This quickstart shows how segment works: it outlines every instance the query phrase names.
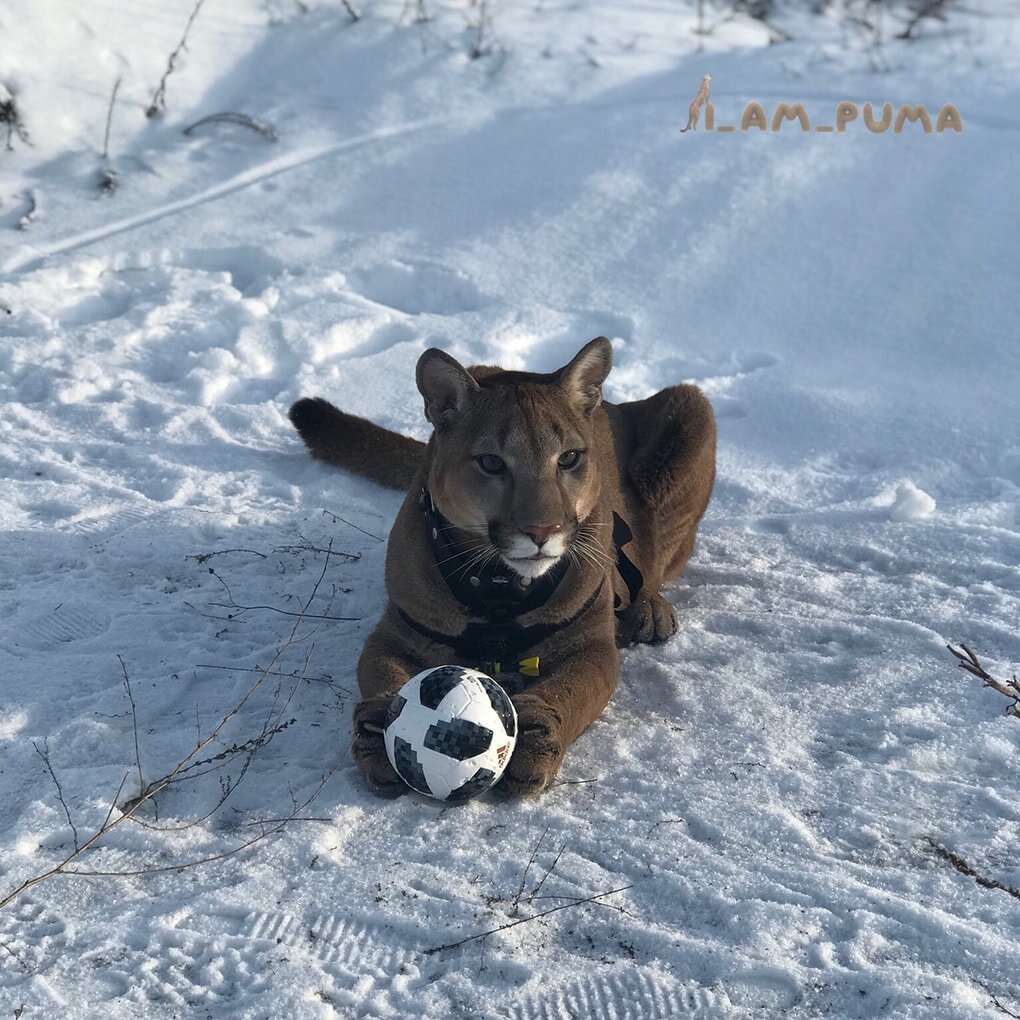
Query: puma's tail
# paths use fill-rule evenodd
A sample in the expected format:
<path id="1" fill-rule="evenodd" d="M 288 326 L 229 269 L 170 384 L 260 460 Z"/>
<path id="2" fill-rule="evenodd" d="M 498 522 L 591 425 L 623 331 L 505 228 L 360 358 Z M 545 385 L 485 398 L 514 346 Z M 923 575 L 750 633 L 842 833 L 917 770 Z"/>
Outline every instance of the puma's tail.
<path id="1" fill-rule="evenodd" d="M 290 407 L 289 418 L 299 433 L 313 457 L 344 468 L 387 487 L 403 490 L 409 487 L 416 474 L 426 447 L 424 443 L 383 428 L 364 419 L 343 412 L 322 398 L 303 398 Z"/>

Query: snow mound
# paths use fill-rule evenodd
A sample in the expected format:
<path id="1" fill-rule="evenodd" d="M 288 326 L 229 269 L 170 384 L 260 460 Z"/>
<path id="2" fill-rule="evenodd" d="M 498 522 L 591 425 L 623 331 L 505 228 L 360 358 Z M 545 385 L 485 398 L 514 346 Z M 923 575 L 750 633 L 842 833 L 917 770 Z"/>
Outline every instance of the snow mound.
<path id="1" fill-rule="evenodd" d="M 894 501 L 890 508 L 890 520 L 897 522 L 921 519 L 929 516 L 934 512 L 936 505 L 934 498 L 910 481 L 905 481 L 897 487 Z"/>

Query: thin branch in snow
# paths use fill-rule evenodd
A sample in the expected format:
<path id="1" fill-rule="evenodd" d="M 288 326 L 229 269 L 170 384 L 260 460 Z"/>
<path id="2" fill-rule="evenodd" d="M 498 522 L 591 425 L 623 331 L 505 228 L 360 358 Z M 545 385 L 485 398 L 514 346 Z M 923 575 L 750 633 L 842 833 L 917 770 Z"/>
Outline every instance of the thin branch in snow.
<path id="1" fill-rule="evenodd" d="M 194 22 L 205 0 L 197 0 L 189 17 L 181 38 L 176 48 L 169 54 L 166 68 L 162 77 L 145 112 L 146 117 L 151 119 L 166 108 L 165 97 L 167 80 L 173 72 L 180 53 L 186 48 L 187 39 Z"/>
<path id="2" fill-rule="evenodd" d="M 32 746 L 43 761 L 56 789 L 58 800 L 64 812 L 73 834 L 74 845 L 77 852 L 79 845 L 79 835 L 64 795 L 60 782 L 52 765 L 49 752 L 48 738 L 44 738 L 42 749 L 33 739 Z"/>
<path id="3" fill-rule="evenodd" d="M 683 824 L 686 820 L 683 818 L 665 818 L 654 823 L 646 832 L 646 838 L 650 837 L 653 832 L 660 826 L 668 824 Z"/>
<path id="4" fill-rule="evenodd" d="M 531 904 L 538 894 L 548 878 L 555 868 L 566 848 L 566 844 L 563 844 L 558 852 L 538 883 L 532 891 L 528 898 L 528 903 Z"/>
<path id="5" fill-rule="evenodd" d="M 309 676 L 297 671 L 289 673 L 281 671 L 268 671 L 267 675 L 313 683 L 320 683 L 325 685 L 336 698 L 340 705 L 345 704 L 345 699 L 351 692 L 345 687 L 337 683 L 332 676 L 326 674 L 319 676 Z M 196 663 L 194 669 L 210 669 L 228 672 L 248 672 L 259 673 L 264 671 L 257 666 L 253 668 L 204 663 Z"/>
<path id="6" fill-rule="evenodd" d="M 139 796 L 141 796 L 145 788 L 141 763 L 138 733 L 138 725 L 136 704 L 134 698 L 126 665 L 121 655 L 117 653 L 117 658 L 121 666 L 123 678 L 123 684 L 129 701 L 132 721 L 134 746 L 137 771 Z"/>
<path id="7" fill-rule="evenodd" d="M 4 940 L 0 939 L 0 949 L 5 950 L 26 973 L 31 973 L 31 969 L 18 953 L 8 944 Z M 17 1009 L 14 1016 L 19 1016 Z"/>
<path id="8" fill-rule="evenodd" d="M 104 161 L 108 159 L 109 155 L 109 143 L 114 107 L 117 95 L 122 81 L 122 77 L 118 77 L 113 86 L 109 102 L 104 137 L 104 141 L 102 153 L 102 157 Z"/>
<path id="9" fill-rule="evenodd" d="M 1020 1014 L 1016 1013 L 1009 1009 L 985 986 L 979 984 L 989 996 L 990 999 L 994 1006 L 1001 1012 L 1015 1020 L 1020 1020 Z"/>
<path id="10" fill-rule="evenodd" d="M 235 610 L 237 613 L 229 613 L 225 619 L 231 620 L 241 613 L 253 611 L 271 611 L 281 615 L 303 619 L 314 619 L 329 620 L 341 622 L 359 622 L 361 618 L 342 617 L 325 614 L 311 614 L 306 611 L 307 607 L 300 612 L 295 612 L 268 605 L 243 605 L 236 601 L 228 584 L 211 566 L 208 572 L 218 580 L 227 594 L 228 602 L 214 602 L 209 604 L 214 607 Z"/>
<path id="11" fill-rule="evenodd" d="M 531 867 L 535 862 L 539 850 L 551 826 L 547 825 L 538 840 L 533 849 L 521 879 L 520 885 L 512 903 L 510 912 L 511 916 L 516 916 L 519 911 L 520 900 L 523 895 L 529 871 Z"/>
<path id="12" fill-rule="evenodd" d="M 341 0 L 343 6 L 346 11 L 353 22 L 359 21 L 362 16 L 360 10 L 349 0 Z"/>
<path id="13" fill-rule="evenodd" d="M 116 192 L 119 185 L 119 176 L 117 170 L 109 163 L 109 145 L 113 114 L 117 95 L 123 78 L 118 77 L 113 86 L 108 107 L 104 136 L 103 148 L 101 157 L 103 164 L 98 176 L 98 187 L 103 194 L 111 196 Z"/>
<path id="14" fill-rule="evenodd" d="M 967 862 L 952 851 L 944 847 L 931 837 L 925 837 L 926 841 L 938 856 L 949 864 L 960 873 L 972 878 L 984 888 L 1001 890 L 1020 901 L 1020 889 L 997 880 L 989 878 L 979 873 Z"/>
<path id="15" fill-rule="evenodd" d="M 469 28 L 473 31 L 473 41 L 469 51 L 470 59 L 477 59 L 489 53 L 492 47 L 492 42 L 487 39 L 487 34 L 491 34 L 492 20 L 489 4 L 489 0 L 475 0 L 472 4 L 476 11 L 474 18 L 468 17 Z"/>
<path id="16" fill-rule="evenodd" d="M 334 522 L 343 523 L 365 535 L 374 539 L 380 542 L 386 541 L 381 537 L 365 530 L 349 521 L 323 508 L 322 514 L 329 516 Z"/>
<path id="17" fill-rule="evenodd" d="M 263 559 L 267 559 L 267 555 L 255 549 L 245 548 L 231 548 L 212 552 L 189 555 L 185 556 L 185 559 L 194 559 L 198 564 L 203 564 L 213 557 L 226 554 L 237 553 L 247 553 L 255 555 Z"/>
<path id="18" fill-rule="evenodd" d="M 447 950 L 456 948 L 469 943 L 509 929 L 525 923 L 531 922 L 558 911 L 596 902 L 604 898 L 633 888 L 633 884 L 596 894 L 553 907 L 528 917 L 521 918 L 465 938 L 456 942 L 430 948 L 424 950 L 425 955 L 432 955 Z"/>
<path id="19" fill-rule="evenodd" d="M 279 136 L 274 126 L 247 114 L 238 112 L 227 111 L 205 116 L 182 130 L 183 134 L 188 135 L 198 127 L 213 123 L 230 123 L 245 127 L 257 133 L 270 142 L 276 142 Z"/>
<path id="20" fill-rule="evenodd" d="M 986 671 L 977 656 L 967 645 L 961 643 L 959 650 L 948 644 L 947 648 L 958 661 L 959 667 L 984 681 L 984 686 L 991 688 L 1010 700 L 1010 705 L 1007 710 L 1007 714 L 1020 718 L 1020 679 L 1014 674 L 1011 681 L 1003 681 L 997 679 Z"/>

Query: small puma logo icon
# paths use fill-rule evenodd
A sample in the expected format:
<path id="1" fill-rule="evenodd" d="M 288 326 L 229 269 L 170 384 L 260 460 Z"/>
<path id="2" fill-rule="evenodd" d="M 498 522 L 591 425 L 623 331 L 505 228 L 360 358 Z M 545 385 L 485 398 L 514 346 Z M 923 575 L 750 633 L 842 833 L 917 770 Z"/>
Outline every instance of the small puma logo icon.
<path id="1" fill-rule="evenodd" d="M 702 106 L 708 101 L 710 94 L 710 84 L 711 76 L 708 74 L 704 74 L 696 94 L 689 107 L 689 117 L 687 125 L 682 131 L 681 134 L 692 129 L 697 130 L 697 126 Z"/>

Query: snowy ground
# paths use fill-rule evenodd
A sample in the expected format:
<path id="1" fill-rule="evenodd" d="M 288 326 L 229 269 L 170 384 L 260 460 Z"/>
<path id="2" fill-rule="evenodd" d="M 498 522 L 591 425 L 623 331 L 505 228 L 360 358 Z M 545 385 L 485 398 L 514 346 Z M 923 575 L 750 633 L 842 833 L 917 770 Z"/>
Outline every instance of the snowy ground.
<path id="1" fill-rule="evenodd" d="M 798 38 L 769 48 L 765 27 L 740 18 L 720 26 L 698 53 L 694 10 L 663 3 L 494 3 L 482 58 L 470 60 L 477 9 L 451 5 L 422 25 L 394 4 L 363 2 L 367 17 L 352 25 L 340 4 L 207 0 L 167 90 L 167 115 L 149 122 L 141 115 L 192 7 L 190 0 L 10 0 L 0 11 L 0 81 L 14 89 L 33 143 L 0 156 L 0 334 L 0 897 L 69 854 L 75 838 L 35 744 L 47 752 L 82 841 L 100 824 L 126 772 L 122 805 L 138 787 L 133 731 L 119 654 L 132 682 L 144 779 L 160 778 L 242 697 L 285 640 L 325 566 L 310 613 L 353 620 L 305 619 L 263 683 L 203 758 L 293 720 L 254 756 L 177 787 L 81 857 L 79 870 L 154 874 L 51 878 L 0 910 L 0 1016 L 352 1017 L 993 1017 L 1020 1013 L 1020 901 L 952 869 L 932 840 L 999 882 L 1020 887 L 1020 721 L 1003 716 L 1004 700 L 955 670 L 944 642 L 967 640 L 1004 676 L 1020 662 L 1020 355 L 1016 337 L 1020 144 L 1020 29 L 1003 4 L 874 52 L 832 20 L 781 9 L 775 20 Z M 667 647 L 628 652 L 610 710 L 570 751 L 559 784 L 534 803 L 477 802 L 449 811 L 411 795 L 393 804 L 367 795 L 344 756 L 359 643 L 383 606 L 383 541 L 400 498 L 308 460 L 283 416 L 293 398 L 313 393 L 415 435 L 425 435 L 412 369 L 422 348 L 439 344 L 459 358 L 548 371 L 600 332 L 617 347 L 609 398 L 638 398 L 667 383 L 695 379 L 713 399 L 720 422 L 719 480 L 692 565 L 671 590 L 683 627 Z M 711 72 L 718 121 L 734 123 L 747 101 L 801 100 L 824 121 L 841 99 L 958 105 L 964 134 L 806 135 L 679 134 L 701 73 Z M 601 905 L 575 906 L 443 954 L 423 951 L 575 899 L 628 886 Z M 109 150 L 121 184 L 112 198 L 95 190 L 110 86 L 121 75 Z M 221 110 L 241 110 L 275 124 L 279 142 L 227 125 L 180 129 Z M 229 854 L 311 793 L 341 763 L 298 822 L 248 849 Z"/>

